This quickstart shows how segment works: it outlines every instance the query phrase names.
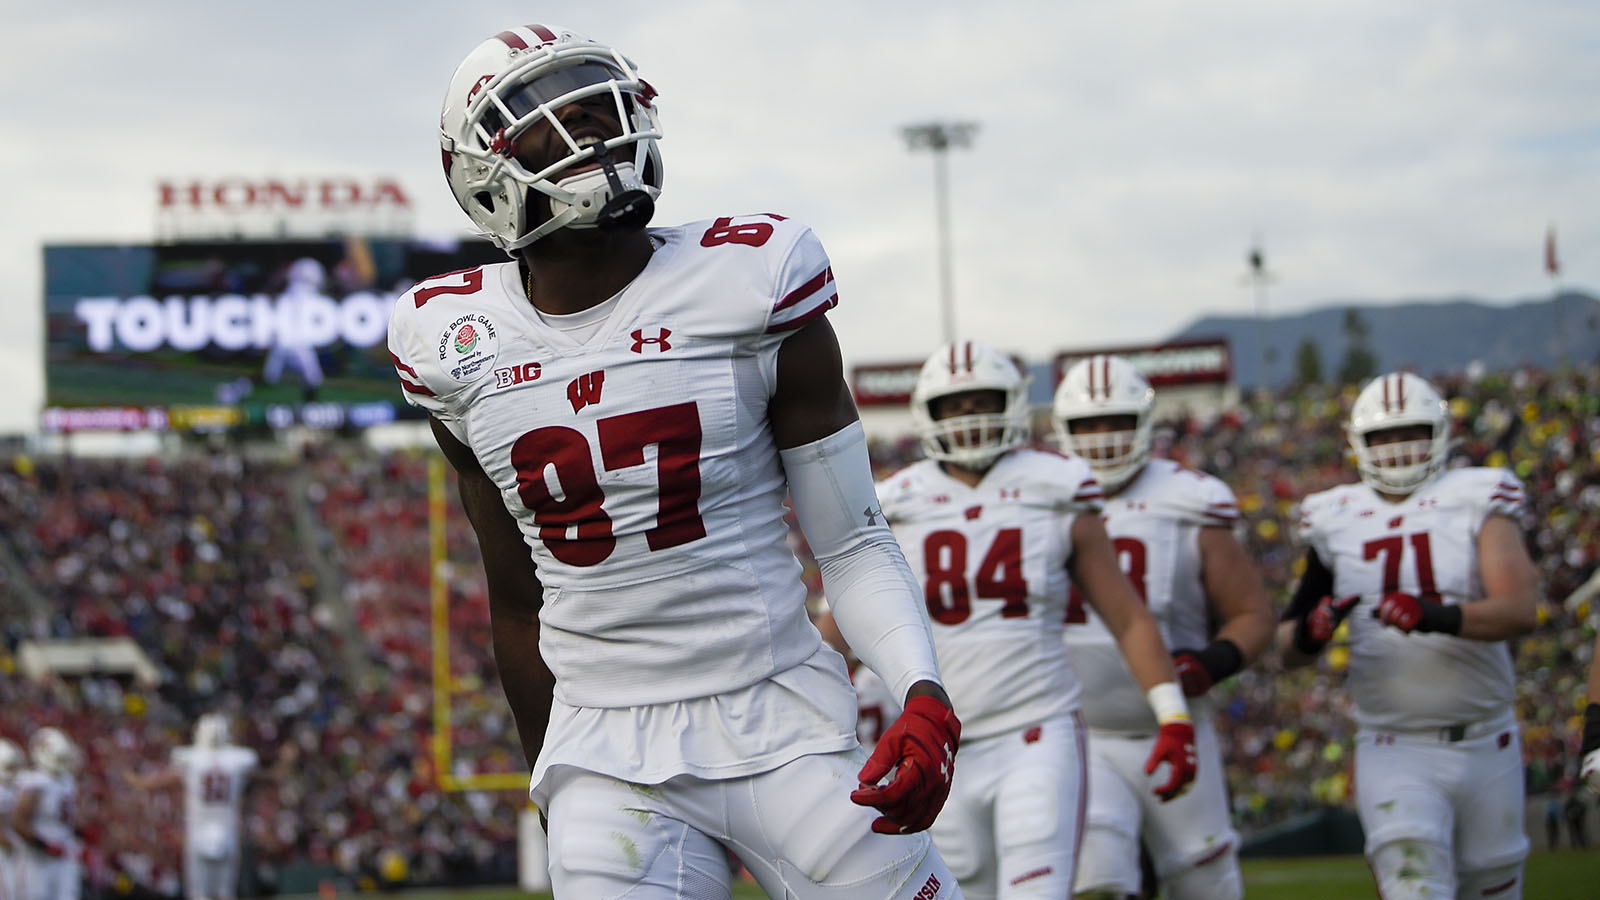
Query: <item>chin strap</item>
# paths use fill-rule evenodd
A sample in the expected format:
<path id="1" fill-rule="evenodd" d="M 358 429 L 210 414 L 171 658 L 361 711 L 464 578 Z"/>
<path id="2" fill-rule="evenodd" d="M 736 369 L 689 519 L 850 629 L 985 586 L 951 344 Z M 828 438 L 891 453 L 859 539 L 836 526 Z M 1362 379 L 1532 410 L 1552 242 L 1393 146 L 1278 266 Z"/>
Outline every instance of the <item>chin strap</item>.
<path id="1" fill-rule="evenodd" d="M 653 217 L 653 199 L 642 189 L 626 189 L 603 142 L 594 146 L 593 154 L 600 164 L 608 181 L 612 195 L 597 214 L 596 225 L 602 229 L 643 227 Z"/>

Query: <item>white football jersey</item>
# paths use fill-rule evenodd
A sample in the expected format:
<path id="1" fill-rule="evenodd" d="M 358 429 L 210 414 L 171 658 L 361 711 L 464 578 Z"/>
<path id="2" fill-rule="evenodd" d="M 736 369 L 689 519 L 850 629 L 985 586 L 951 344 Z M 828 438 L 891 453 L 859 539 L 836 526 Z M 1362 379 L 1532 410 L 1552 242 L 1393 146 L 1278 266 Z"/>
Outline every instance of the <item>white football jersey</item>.
<path id="1" fill-rule="evenodd" d="M 1482 599 L 1476 540 L 1488 515 L 1504 515 L 1520 522 L 1525 511 L 1524 491 L 1516 477 L 1506 470 L 1476 467 L 1449 470 L 1435 477 L 1400 502 L 1390 503 L 1363 483 L 1342 485 L 1304 498 L 1298 532 L 1334 575 L 1333 597 L 1362 596 L 1348 619 L 1350 640 L 1349 683 L 1358 723 L 1367 728 L 1398 730 L 1427 729 L 1490 719 L 1510 712 L 1516 693 L 1511 655 L 1506 642 L 1485 642 L 1438 634 L 1406 634 L 1372 617 L 1385 593 L 1401 591 L 1455 605 Z"/>
<path id="2" fill-rule="evenodd" d="M 239 826 L 242 802 L 249 773 L 259 765 L 256 751 L 237 746 L 227 745 L 219 748 L 206 748 L 191 746 L 175 748 L 172 753 L 173 762 L 182 773 L 185 793 L 185 828 L 190 835 L 219 828 L 233 830 Z"/>
<path id="3" fill-rule="evenodd" d="M 564 765 L 644 784 L 684 774 L 725 779 L 769 770 L 805 754 L 839 752 L 856 744 L 851 727 L 856 700 L 841 656 L 826 649 L 804 610 L 806 592 L 784 520 L 787 483 L 767 416 L 781 342 L 838 304 L 833 274 L 822 245 L 805 226 L 767 213 L 648 230 L 657 247 L 644 270 L 614 297 L 575 318 L 553 323 L 529 303 L 517 263 L 485 266 L 426 280 L 399 298 L 390 325 L 390 347 L 406 399 L 431 413 L 471 449 L 519 524 L 543 584 L 539 651 L 556 679 L 551 719 L 529 792 L 535 804 L 546 804 L 550 773 Z"/>
<path id="4" fill-rule="evenodd" d="M 783 520 L 786 484 L 766 415 L 780 341 L 838 303 L 829 261 L 810 229 L 776 216 L 760 215 L 649 229 L 658 246 L 646 269 L 606 304 L 600 328 L 583 341 L 551 324 L 530 304 L 516 263 L 484 266 L 423 281 L 397 300 L 389 343 L 407 400 L 433 414 L 470 448 L 501 491 L 531 550 L 544 586 L 540 648 L 557 681 L 556 699 L 578 707 L 624 707 L 701 697 L 749 685 L 808 659 L 820 643 L 802 608 L 806 594 Z"/>
<path id="5" fill-rule="evenodd" d="M 1104 521 L 1123 571 L 1156 620 L 1168 649 L 1202 649 L 1210 641 L 1208 601 L 1203 587 L 1199 534 L 1203 527 L 1232 527 L 1239 517 L 1234 494 L 1221 480 L 1166 459 L 1151 460 L 1123 490 L 1105 501 Z M 1067 615 L 1066 642 L 1084 689 L 1083 713 L 1092 730 L 1151 735 L 1159 726 L 1141 688 L 1128 669 L 1117 642 L 1079 590 L 1073 589 Z"/>
<path id="6" fill-rule="evenodd" d="M 924 589 L 943 680 L 962 723 L 963 738 L 981 738 L 1030 725 L 1077 708 L 1079 687 L 1061 638 L 1069 581 L 1073 521 L 1079 513 L 1098 514 L 1102 493 L 1089 467 L 1082 459 L 1020 448 L 1006 453 L 990 468 L 976 488 L 947 475 L 934 460 L 923 460 L 889 477 L 877 486 L 882 509 Z"/>
<path id="7" fill-rule="evenodd" d="M 73 840 L 73 826 L 76 816 L 77 787 L 74 779 L 67 775 L 54 775 L 38 769 L 27 769 L 17 775 L 14 788 L 19 802 L 24 793 L 37 792 L 32 824 L 34 833 L 45 841 L 69 847 Z"/>

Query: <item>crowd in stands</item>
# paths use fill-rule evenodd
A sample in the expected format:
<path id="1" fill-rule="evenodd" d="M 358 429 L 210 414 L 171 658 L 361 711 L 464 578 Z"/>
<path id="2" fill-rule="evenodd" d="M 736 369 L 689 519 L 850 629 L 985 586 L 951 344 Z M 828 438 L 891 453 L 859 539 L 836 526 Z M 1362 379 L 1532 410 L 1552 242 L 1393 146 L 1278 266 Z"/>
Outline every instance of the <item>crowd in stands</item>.
<path id="1" fill-rule="evenodd" d="M 446 471 L 442 475 L 443 534 L 430 533 L 430 454 L 417 450 L 376 453 L 354 444 L 328 443 L 270 456 L 225 449 L 139 460 L 17 455 L 0 462 L 0 546 L 16 564 L 0 570 L 0 732 L 21 744 L 38 725 L 62 726 L 86 751 L 80 818 L 88 845 L 87 872 L 101 883 L 173 892 L 181 836 L 181 796 L 139 795 L 122 785 L 121 771 L 159 767 L 204 711 L 228 712 L 239 742 L 259 750 L 266 776 L 246 809 L 254 872 L 263 875 L 292 863 L 324 864 L 351 881 L 435 883 L 513 879 L 518 790 L 441 792 L 435 765 L 435 686 L 443 686 L 451 774 L 465 782 L 527 771 L 490 654 L 487 601 L 473 539 Z M 1566 788 L 1574 768 L 1594 610 L 1564 601 L 1600 563 L 1600 365 L 1555 372 L 1467 373 L 1436 379 L 1456 415 L 1459 462 L 1510 467 L 1527 485 L 1531 508 L 1527 534 L 1545 586 L 1539 628 L 1515 647 L 1530 791 Z M 1298 576 L 1292 516 L 1299 496 L 1354 478 L 1341 431 L 1356 389 L 1308 385 L 1252 397 L 1221 417 L 1170 419 L 1159 428 L 1158 452 L 1224 478 L 1238 495 L 1247 542 L 1281 607 Z M 1285 673 L 1270 659 L 1217 689 L 1217 705 L 1239 826 L 1247 832 L 1317 805 L 1350 803 L 1352 722 L 1342 684 L 1345 655 L 1337 644 L 1314 668 Z M 161 669 L 158 688 L 110 674 L 35 682 L 19 675 L 15 653 L 24 639 L 128 635 Z M 881 476 L 920 455 L 914 438 L 875 441 L 873 462 Z M 446 664 L 435 670 L 434 575 L 438 574 L 449 622 Z M 434 540 L 443 540 L 447 562 L 434 571 Z M 41 611 L 25 604 L 27 593 L 48 601 Z M 813 565 L 807 583 L 821 590 Z"/>

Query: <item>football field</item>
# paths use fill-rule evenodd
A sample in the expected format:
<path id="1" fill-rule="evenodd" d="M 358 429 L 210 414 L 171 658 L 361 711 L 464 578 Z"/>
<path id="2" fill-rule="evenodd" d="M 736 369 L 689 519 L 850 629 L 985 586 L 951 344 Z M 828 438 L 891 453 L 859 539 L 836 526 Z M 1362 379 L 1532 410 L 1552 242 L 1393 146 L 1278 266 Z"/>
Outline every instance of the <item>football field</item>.
<path id="1" fill-rule="evenodd" d="M 1359 857 L 1316 857 L 1285 859 L 1248 859 L 1243 861 L 1247 900 L 1370 900 L 1377 895 L 1364 861 Z M 1524 900 L 1593 900 L 1600 895 L 1600 848 L 1588 851 L 1568 851 L 1533 854 L 1528 863 Z M 405 893 L 407 900 L 446 900 L 450 898 L 480 900 L 545 900 L 549 894 L 533 894 L 511 889 L 482 889 L 473 891 L 422 891 Z M 754 884 L 739 884 L 733 893 L 736 900 L 756 900 L 765 896 Z"/>

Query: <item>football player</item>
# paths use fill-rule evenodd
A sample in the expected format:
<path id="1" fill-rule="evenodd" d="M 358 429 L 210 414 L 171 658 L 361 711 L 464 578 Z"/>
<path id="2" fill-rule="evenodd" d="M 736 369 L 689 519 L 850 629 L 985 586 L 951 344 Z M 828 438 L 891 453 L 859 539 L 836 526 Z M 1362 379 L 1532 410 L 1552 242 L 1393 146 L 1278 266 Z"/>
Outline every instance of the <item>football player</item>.
<path id="1" fill-rule="evenodd" d="M 1156 623 L 1122 573 L 1100 518 L 1102 491 L 1084 460 L 1025 448 L 1028 435 L 1026 381 L 1010 358 L 977 341 L 958 341 L 935 350 L 921 369 L 910 406 L 926 458 L 880 482 L 881 505 L 923 589 L 942 671 L 963 721 L 962 758 L 948 805 L 933 827 L 934 840 L 970 898 L 1066 897 L 1070 894 L 1083 832 L 1086 734 L 1079 714 L 1079 683 L 1061 637 L 1070 579 L 1084 586 L 1147 698 L 1158 735 L 1138 760 L 1147 775 L 1166 762 L 1164 776 L 1145 788 L 1168 800 L 1180 795 L 1195 776 L 1194 733 L 1184 697 Z"/>
<path id="2" fill-rule="evenodd" d="M 25 758 L 20 748 L 9 740 L 0 737 L 0 897 L 4 900 L 15 897 L 15 879 L 17 843 L 11 832 L 11 821 L 15 803 L 15 779 L 25 763 Z"/>
<path id="3" fill-rule="evenodd" d="M 1306 544 L 1305 569 L 1279 634 L 1289 665 L 1311 662 L 1348 617 L 1350 650 L 1348 680 L 1358 725 L 1354 787 L 1369 863 L 1385 900 L 1492 896 L 1519 899 L 1529 843 L 1523 831 L 1524 785 L 1519 731 L 1514 711 L 1515 681 L 1508 642 L 1536 626 L 1536 576 L 1518 523 L 1525 513 L 1523 486 L 1513 474 L 1500 468 L 1445 468 L 1451 443 L 1449 410 L 1434 386 L 1412 373 L 1390 373 L 1365 385 L 1353 404 L 1346 430 L 1361 481 L 1304 497 L 1298 531 Z"/>
<path id="4" fill-rule="evenodd" d="M 773 897 L 951 898 L 960 893 L 925 832 L 946 799 L 960 727 L 945 692 L 915 583 L 878 509 L 864 439 L 826 313 L 839 299 L 828 257 L 809 228 L 777 214 L 735 215 L 673 227 L 647 227 L 662 181 L 656 92 L 618 50 L 563 29 L 536 25 L 509 28 L 477 46 L 456 71 L 445 97 L 440 134 L 447 180 L 464 212 L 513 259 L 425 280 L 397 299 L 389 345 L 407 399 L 428 412 L 438 444 L 459 474 L 460 496 L 485 558 L 496 661 L 532 771 L 529 798 L 547 815 L 552 883 L 557 897 L 727 898 L 731 849 Z M 907 708 L 868 758 L 854 735 L 855 699 L 841 656 L 825 647 L 803 608 L 807 592 L 783 522 L 786 492 L 817 560 L 842 635 Z"/>
<path id="5" fill-rule="evenodd" d="M 77 900 L 80 890 L 80 879 L 77 862 L 78 848 L 74 827 L 77 789 L 75 775 L 81 763 L 78 747 L 61 731 L 53 727 L 41 727 L 30 736 L 28 744 L 30 766 L 16 777 L 16 804 L 11 817 L 12 830 L 20 845 L 16 875 L 17 895 L 22 900 Z"/>
<path id="6" fill-rule="evenodd" d="M 1119 563 L 1161 628 L 1193 713 L 1199 773 L 1193 791 L 1163 804 L 1148 794 L 1139 764 L 1151 751 L 1157 727 L 1114 638 L 1098 613 L 1085 607 L 1075 592 L 1067 613 L 1066 643 L 1084 688 L 1083 713 L 1090 730 L 1089 806 L 1083 856 L 1076 883 L 1078 897 L 1119 898 L 1140 893 L 1140 844 L 1147 846 L 1157 875 L 1171 900 L 1237 900 L 1243 892 L 1220 752 L 1205 695 L 1211 687 L 1253 661 L 1272 644 L 1275 620 L 1258 571 L 1232 532 L 1239 518 L 1234 494 L 1219 479 L 1163 459 L 1151 459 L 1154 390 L 1132 364 L 1119 356 L 1097 355 L 1077 362 L 1066 372 L 1053 398 L 1052 420 L 1060 445 L 1088 462 L 1107 497 L 1103 517 Z"/>
<path id="7" fill-rule="evenodd" d="M 242 833 L 241 811 L 248 780 L 260 763 L 255 751 L 230 743 L 227 718 L 219 713 L 208 713 L 197 719 L 192 746 L 174 748 L 170 767 L 153 774 L 128 773 L 123 777 L 135 790 L 148 791 L 183 785 L 185 801 L 184 878 L 185 896 L 197 900 L 233 900 L 237 895 Z"/>

